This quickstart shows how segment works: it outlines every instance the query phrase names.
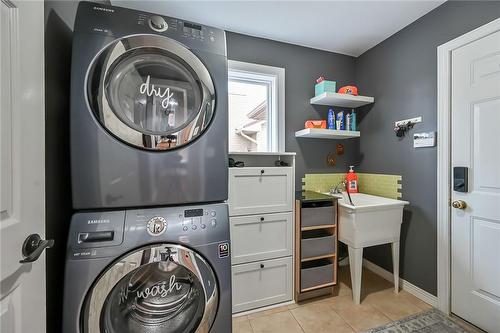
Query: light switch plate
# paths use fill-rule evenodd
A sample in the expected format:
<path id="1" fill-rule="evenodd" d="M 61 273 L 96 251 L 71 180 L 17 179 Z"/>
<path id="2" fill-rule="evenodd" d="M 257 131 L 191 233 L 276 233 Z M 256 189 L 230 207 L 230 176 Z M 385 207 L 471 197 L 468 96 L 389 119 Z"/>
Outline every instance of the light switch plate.
<path id="1" fill-rule="evenodd" d="M 422 133 L 415 133 L 414 136 L 414 142 L 413 147 L 415 148 L 432 147 L 436 146 L 436 132 L 424 132 Z"/>

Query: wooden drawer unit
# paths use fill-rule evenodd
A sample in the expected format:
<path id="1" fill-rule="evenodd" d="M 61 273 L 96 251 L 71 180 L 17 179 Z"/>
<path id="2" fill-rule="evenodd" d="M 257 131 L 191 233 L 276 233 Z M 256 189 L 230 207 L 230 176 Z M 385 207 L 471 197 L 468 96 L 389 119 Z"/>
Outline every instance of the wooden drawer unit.
<path id="1" fill-rule="evenodd" d="M 232 266 L 232 284 L 233 290 L 232 297 L 233 313 L 240 312 L 256 308 L 291 300 L 293 287 L 293 261 L 292 257 L 282 258 Z"/>
<path id="2" fill-rule="evenodd" d="M 259 215 L 230 217 L 230 222 L 232 253 L 232 264 L 238 264 L 255 261 L 283 257 L 292 255 L 293 243 L 293 216 L 291 212 L 289 213 L 263 214 Z"/>
<path id="3" fill-rule="evenodd" d="M 297 200 L 295 209 L 296 219 L 295 223 L 296 227 L 295 232 L 295 300 L 299 301 L 315 297 L 333 293 L 333 286 L 337 284 L 337 237 L 338 233 L 337 226 L 337 199 L 332 197 L 322 195 L 318 193 L 307 193 Z"/>
<path id="4" fill-rule="evenodd" d="M 229 198 L 228 200 L 230 216 L 271 213 L 293 211 L 293 167 L 246 167 L 244 168 L 230 168 L 229 173 Z"/>

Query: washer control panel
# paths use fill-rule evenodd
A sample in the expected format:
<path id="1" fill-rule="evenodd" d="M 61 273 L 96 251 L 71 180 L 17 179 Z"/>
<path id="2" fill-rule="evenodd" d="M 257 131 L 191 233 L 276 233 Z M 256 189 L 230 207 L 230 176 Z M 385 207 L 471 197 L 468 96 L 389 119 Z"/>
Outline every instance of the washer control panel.
<path id="1" fill-rule="evenodd" d="M 191 209 L 185 210 L 183 214 L 179 214 L 179 219 L 181 222 L 183 231 L 186 232 L 201 230 L 205 230 L 208 228 L 215 228 L 217 225 L 217 214 L 215 210 L 206 209 L 200 208 L 195 209 Z"/>
<path id="2" fill-rule="evenodd" d="M 162 243 L 166 242 L 185 243 L 191 246 L 204 245 L 211 243 L 228 244 L 229 234 L 229 225 L 228 208 L 226 203 L 209 204 L 178 207 L 162 207 L 115 211 L 89 212 L 76 213 L 72 218 L 68 241 L 68 255 L 70 259 L 98 258 L 122 254 L 124 248 L 132 248 L 151 242 Z M 227 251 L 228 247 L 220 247 L 218 256 L 223 257 Z"/>

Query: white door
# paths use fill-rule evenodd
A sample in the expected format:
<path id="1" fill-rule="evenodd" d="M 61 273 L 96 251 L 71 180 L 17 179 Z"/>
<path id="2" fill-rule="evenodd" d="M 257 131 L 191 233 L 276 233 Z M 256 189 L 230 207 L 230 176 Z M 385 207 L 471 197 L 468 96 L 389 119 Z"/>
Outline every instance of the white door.
<path id="1" fill-rule="evenodd" d="M 452 51 L 452 167 L 468 167 L 468 193 L 452 191 L 453 208 L 451 213 L 452 251 L 452 312 L 491 333 L 500 332 L 500 31 Z"/>
<path id="2" fill-rule="evenodd" d="M 38 234 L 44 238 L 45 213 L 44 202 L 44 80 L 43 34 L 44 28 L 43 1 L 17 1 L 1 0 L 0 5 L 1 10 L 0 23 L 0 152 L 1 157 L 0 192 L 0 332 L 18 333 L 45 332 L 45 262 L 43 253 L 37 261 L 23 264 L 19 261 L 26 258 L 22 253 L 22 247 L 25 240 L 30 234 Z M 44 242 L 31 241 L 33 248 L 37 245 L 45 246 Z"/>

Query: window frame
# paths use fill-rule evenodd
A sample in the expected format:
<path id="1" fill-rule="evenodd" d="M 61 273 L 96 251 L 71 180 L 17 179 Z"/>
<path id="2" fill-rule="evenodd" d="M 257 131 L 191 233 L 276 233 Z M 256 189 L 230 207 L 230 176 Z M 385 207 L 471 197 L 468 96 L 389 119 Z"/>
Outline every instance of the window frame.
<path id="1" fill-rule="evenodd" d="M 228 60 L 228 81 L 249 82 L 268 85 L 268 117 L 269 121 L 268 144 L 268 150 L 263 152 L 285 152 L 285 68 L 264 65 L 232 60 Z"/>

